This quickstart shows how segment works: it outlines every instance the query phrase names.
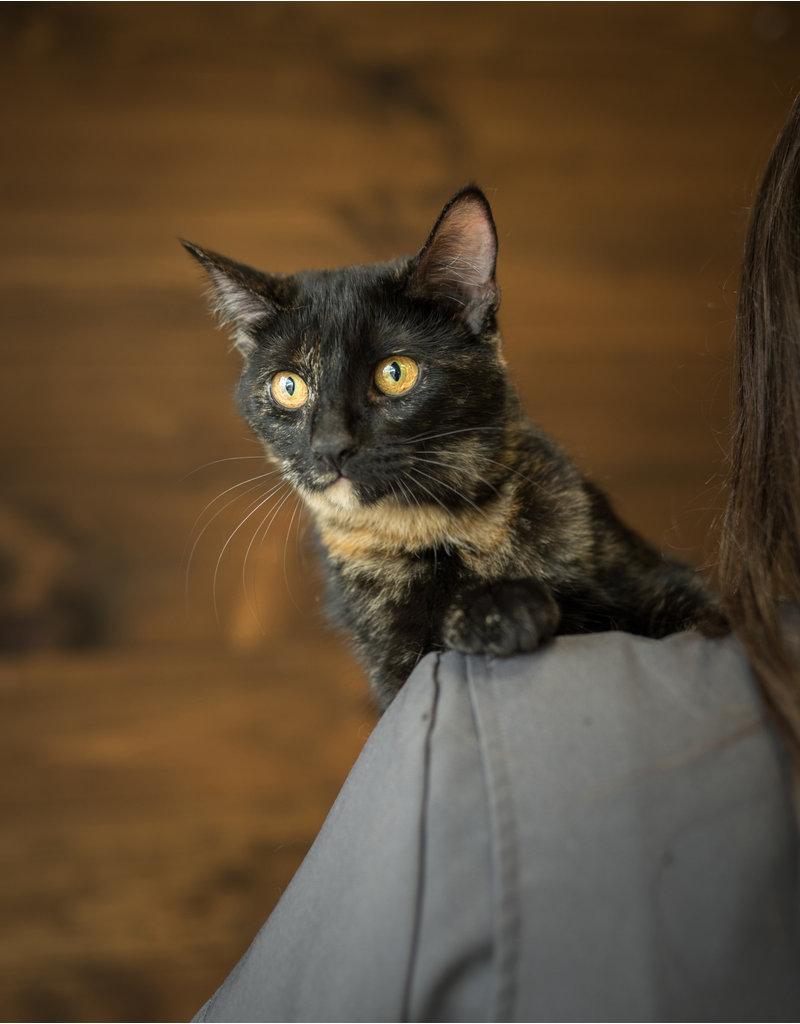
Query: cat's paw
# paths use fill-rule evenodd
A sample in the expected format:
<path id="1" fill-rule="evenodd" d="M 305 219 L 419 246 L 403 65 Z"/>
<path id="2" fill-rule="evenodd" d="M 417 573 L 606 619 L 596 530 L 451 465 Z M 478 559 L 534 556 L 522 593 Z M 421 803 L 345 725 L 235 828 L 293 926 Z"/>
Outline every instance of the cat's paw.
<path id="1" fill-rule="evenodd" d="M 549 590 L 534 580 L 523 579 L 494 582 L 467 592 L 452 605 L 444 617 L 442 632 L 443 643 L 446 648 L 469 654 L 481 653 L 504 657 L 512 654 L 533 651 L 555 634 L 560 618 L 559 608 Z"/>

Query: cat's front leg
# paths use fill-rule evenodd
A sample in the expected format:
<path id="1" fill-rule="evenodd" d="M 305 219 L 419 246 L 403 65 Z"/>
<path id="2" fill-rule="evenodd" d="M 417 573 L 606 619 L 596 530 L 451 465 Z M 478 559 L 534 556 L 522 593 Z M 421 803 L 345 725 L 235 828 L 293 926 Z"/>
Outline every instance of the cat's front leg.
<path id="1" fill-rule="evenodd" d="M 504 657 L 517 653 L 533 651 L 555 634 L 560 620 L 560 610 L 550 590 L 536 579 L 528 578 L 515 580 L 500 580 L 468 589 L 453 602 L 445 614 L 442 627 L 442 639 L 444 647 L 468 654 L 481 653 Z"/>

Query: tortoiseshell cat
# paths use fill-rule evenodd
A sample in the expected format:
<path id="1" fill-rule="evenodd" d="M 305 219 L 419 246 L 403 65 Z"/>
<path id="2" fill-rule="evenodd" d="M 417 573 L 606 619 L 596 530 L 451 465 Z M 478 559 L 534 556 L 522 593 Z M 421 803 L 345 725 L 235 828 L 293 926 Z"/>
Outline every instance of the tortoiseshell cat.
<path id="1" fill-rule="evenodd" d="M 505 368 L 496 318 L 499 296 L 495 280 L 497 237 L 489 204 L 480 189 L 469 187 L 458 193 L 444 208 L 424 247 L 416 256 L 388 263 L 282 276 L 267 274 L 183 242 L 212 278 L 220 312 L 245 360 L 236 398 L 243 417 L 310 509 L 324 553 L 331 615 L 350 635 L 383 709 L 389 704 L 418 660 L 429 651 L 445 649 L 502 656 L 534 649 L 555 634 L 620 629 L 656 638 L 691 627 L 717 632 L 722 625 L 715 601 L 693 569 L 664 557 L 617 519 L 606 498 L 522 412 Z"/>

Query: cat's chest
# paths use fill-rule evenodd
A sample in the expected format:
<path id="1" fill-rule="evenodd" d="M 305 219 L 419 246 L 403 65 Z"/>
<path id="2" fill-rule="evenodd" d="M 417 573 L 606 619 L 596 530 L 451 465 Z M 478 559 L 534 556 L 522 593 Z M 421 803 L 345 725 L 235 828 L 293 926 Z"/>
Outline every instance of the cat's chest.
<path id="1" fill-rule="evenodd" d="M 317 516 L 317 531 L 334 570 L 347 579 L 394 583 L 393 589 L 405 590 L 416 581 L 438 575 L 450 575 L 459 568 L 479 577 L 508 562 L 513 553 L 513 517 L 509 499 L 501 497 L 484 508 L 469 508 L 456 515 L 436 507 L 408 508 L 388 503 L 367 509 L 359 509 L 346 516 Z"/>

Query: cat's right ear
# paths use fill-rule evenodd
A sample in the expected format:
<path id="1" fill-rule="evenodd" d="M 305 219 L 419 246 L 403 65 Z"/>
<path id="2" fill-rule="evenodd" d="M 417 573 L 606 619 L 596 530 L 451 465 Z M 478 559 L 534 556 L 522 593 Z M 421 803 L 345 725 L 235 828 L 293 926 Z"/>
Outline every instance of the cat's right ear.
<path id="1" fill-rule="evenodd" d="M 270 279 L 266 274 L 209 250 L 205 250 L 183 239 L 179 239 L 184 248 L 194 257 L 207 273 L 211 282 L 210 298 L 213 311 L 217 316 L 221 326 L 231 331 L 234 343 L 243 355 L 249 355 L 255 348 L 254 332 L 257 327 L 262 327 L 274 315 L 275 305 L 270 295 Z"/>

